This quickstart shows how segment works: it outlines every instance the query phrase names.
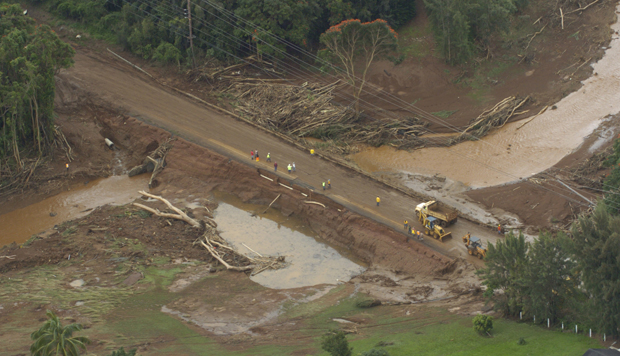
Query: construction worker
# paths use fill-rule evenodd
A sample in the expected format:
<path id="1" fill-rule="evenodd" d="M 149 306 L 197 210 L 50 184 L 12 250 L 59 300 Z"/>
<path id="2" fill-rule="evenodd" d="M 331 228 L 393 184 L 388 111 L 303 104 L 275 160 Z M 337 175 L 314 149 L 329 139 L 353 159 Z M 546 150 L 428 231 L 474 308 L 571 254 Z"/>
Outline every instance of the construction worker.
<path id="1" fill-rule="evenodd" d="M 327 182 L 328 188 L 329 189 L 331 189 L 331 181 L 329 178 Z"/>
<path id="2" fill-rule="evenodd" d="M 502 234 L 502 229 L 500 224 L 498 224 L 497 229 L 498 234 Z"/>
<path id="3" fill-rule="evenodd" d="M 69 171 L 69 165 L 70 164 L 66 163 L 66 171 L 67 175 Z"/>
<path id="4" fill-rule="evenodd" d="M 294 161 L 292 164 L 292 171 L 295 172 L 296 172 L 296 168 L 295 163 Z"/>
<path id="5" fill-rule="evenodd" d="M 288 169 L 288 173 L 290 174 L 292 170 L 292 167 L 290 163 L 289 163 L 287 167 Z"/>
<path id="6" fill-rule="evenodd" d="M 420 231 L 417 231 L 417 236 L 418 240 L 423 240 L 423 236 L 422 238 L 421 233 Z"/>
<path id="7" fill-rule="evenodd" d="M 259 154 L 257 149 L 255 152 L 255 157 L 257 162 L 259 162 Z"/>
<path id="8" fill-rule="evenodd" d="M 409 225 L 407 220 L 405 218 L 404 223 L 404 229 L 407 230 L 408 230 Z"/>
<path id="9" fill-rule="evenodd" d="M 277 169 L 278 165 L 277 162 L 274 162 L 274 171 L 276 171 L 277 173 Z"/>
<path id="10" fill-rule="evenodd" d="M 326 187 L 326 183 L 324 182 L 322 182 L 322 187 L 324 191 Z"/>
<path id="11" fill-rule="evenodd" d="M 267 160 L 265 161 L 270 162 L 271 162 L 271 159 L 269 151 L 267 155 Z"/>
<path id="12" fill-rule="evenodd" d="M 251 160 L 254 160 L 255 156 L 254 150 L 252 150 L 251 153 Z"/>
<path id="13" fill-rule="evenodd" d="M 315 152 L 314 149 L 310 149 L 310 152 L 311 156 L 314 156 Z"/>
<path id="14" fill-rule="evenodd" d="M 380 204 L 380 198 L 378 195 L 376 198 L 376 202 L 377 208 Z"/>

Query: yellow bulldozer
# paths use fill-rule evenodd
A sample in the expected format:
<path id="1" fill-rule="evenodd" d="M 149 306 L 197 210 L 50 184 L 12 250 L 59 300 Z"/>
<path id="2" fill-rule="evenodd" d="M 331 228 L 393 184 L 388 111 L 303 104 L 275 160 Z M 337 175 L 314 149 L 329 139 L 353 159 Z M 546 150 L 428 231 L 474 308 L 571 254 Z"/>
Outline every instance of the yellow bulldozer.
<path id="1" fill-rule="evenodd" d="M 423 226 L 424 226 L 425 234 L 434 238 L 442 242 L 443 242 L 443 239 L 451 236 L 451 232 L 446 232 L 440 225 L 440 221 L 436 218 L 428 215 L 422 212 L 419 216 L 419 219 Z"/>
<path id="2" fill-rule="evenodd" d="M 473 236 L 469 233 L 462 237 L 462 239 L 466 246 L 467 250 L 470 255 L 476 256 L 480 259 L 486 258 L 487 249 L 482 247 L 482 244 L 480 238 Z"/>

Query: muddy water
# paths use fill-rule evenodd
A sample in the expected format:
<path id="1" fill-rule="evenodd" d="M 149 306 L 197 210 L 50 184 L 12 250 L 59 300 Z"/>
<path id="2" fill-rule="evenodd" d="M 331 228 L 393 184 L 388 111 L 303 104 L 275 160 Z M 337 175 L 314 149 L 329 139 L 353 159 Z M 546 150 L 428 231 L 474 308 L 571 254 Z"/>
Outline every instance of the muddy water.
<path id="1" fill-rule="evenodd" d="M 88 183 L 75 186 L 66 191 L 42 201 L 0 216 L 0 246 L 13 242 L 23 243 L 33 235 L 49 229 L 57 224 L 86 215 L 91 210 L 96 207 L 108 204 L 120 205 L 128 203 L 139 197 L 138 191 L 147 188 L 149 176 L 143 175 L 130 178 L 126 176 L 112 176 L 108 178 L 94 180 Z"/>
<path id="2" fill-rule="evenodd" d="M 364 271 L 365 267 L 358 261 L 354 262 L 332 247 L 320 241 L 314 232 L 299 220 L 293 217 L 285 217 L 278 211 L 270 208 L 267 213 L 254 217 L 250 216 L 252 211 L 261 212 L 266 208 L 261 205 L 246 204 L 232 196 L 217 192 L 216 197 L 220 203 L 216 211 L 215 219 L 222 236 L 237 249 L 249 256 L 254 255 L 244 244 L 262 255 L 283 255 L 290 264 L 287 268 L 274 271 L 266 271 L 250 278 L 256 282 L 269 288 L 280 289 L 294 288 L 324 284 L 336 284 L 340 282 L 345 282 Z"/>
<path id="3" fill-rule="evenodd" d="M 472 187 L 483 187 L 501 184 L 528 177 L 552 166 L 581 145 L 585 137 L 592 133 L 607 115 L 614 115 L 620 112 L 620 36 L 615 32 L 602 60 L 593 65 L 595 75 L 584 81 L 581 89 L 569 95 L 556 104 L 557 110 L 549 110 L 519 129 L 523 121 L 512 123 L 478 141 L 468 141 L 449 148 L 426 148 L 409 153 L 386 147 L 365 150 L 353 156 L 354 161 L 363 169 L 372 172 L 402 172 L 427 174 L 440 173 L 456 181 L 460 181 Z M 614 32 L 620 30 L 619 22 L 611 26 Z"/>

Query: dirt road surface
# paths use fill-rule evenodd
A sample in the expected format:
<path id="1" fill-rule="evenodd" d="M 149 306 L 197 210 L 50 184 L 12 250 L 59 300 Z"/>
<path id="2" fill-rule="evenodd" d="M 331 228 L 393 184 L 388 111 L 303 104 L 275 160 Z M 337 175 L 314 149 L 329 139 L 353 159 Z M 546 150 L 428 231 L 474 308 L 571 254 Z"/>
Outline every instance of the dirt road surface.
<path id="1" fill-rule="evenodd" d="M 372 179 L 359 175 L 348 169 L 310 155 L 271 135 L 233 118 L 228 117 L 169 90 L 107 53 L 98 54 L 79 48 L 75 58 L 75 66 L 60 73 L 57 78 L 57 97 L 66 105 L 80 95 L 87 93 L 97 100 L 101 99 L 109 105 L 145 122 L 159 127 L 236 160 L 265 169 L 273 169 L 273 162 L 279 162 L 279 175 L 313 187 L 319 194 L 324 194 L 353 211 L 403 232 L 403 220 L 415 221 L 414 208 L 419 202 Z M 499 235 L 487 228 L 462 219 L 448 229 L 454 237 L 442 243 L 426 237 L 423 243 L 441 253 L 453 257 L 466 257 L 471 261 L 477 260 L 468 256 L 460 237 L 468 232 L 481 237 L 484 241 L 495 242 Z M 250 150 L 259 150 L 261 162 L 250 161 Z M 321 183 L 331 178 L 332 189 L 322 192 Z M 284 167 L 294 162 L 297 171 L 289 175 Z M 378 208 L 374 200 L 378 195 L 382 200 Z M 271 153 L 272 162 L 266 162 L 266 154 Z M 420 224 L 416 221 L 413 227 L 420 228 Z"/>

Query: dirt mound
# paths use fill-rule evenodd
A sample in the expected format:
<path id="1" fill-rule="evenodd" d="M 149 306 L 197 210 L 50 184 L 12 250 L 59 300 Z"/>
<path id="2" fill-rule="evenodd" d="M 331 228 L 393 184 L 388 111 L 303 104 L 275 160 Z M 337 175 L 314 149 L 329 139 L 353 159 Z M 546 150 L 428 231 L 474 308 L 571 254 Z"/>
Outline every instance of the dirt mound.
<path id="1" fill-rule="evenodd" d="M 3 247 L 0 254 L 14 257 L 0 259 L 0 273 L 5 273 L 9 271 L 47 264 L 56 264 L 72 258 L 93 259 L 111 262 L 159 257 L 165 257 L 173 259 L 192 259 L 211 262 L 211 256 L 203 249 L 193 244 L 198 232 L 183 222 L 156 217 L 151 217 L 133 206 L 117 207 L 108 206 L 95 209 L 88 217 L 64 223 L 57 227 L 55 232 L 45 239 L 38 239 L 24 246 L 14 244 Z M 108 250 L 112 245 L 115 249 L 114 254 Z M 113 257 L 118 261 L 108 261 Z"/>

